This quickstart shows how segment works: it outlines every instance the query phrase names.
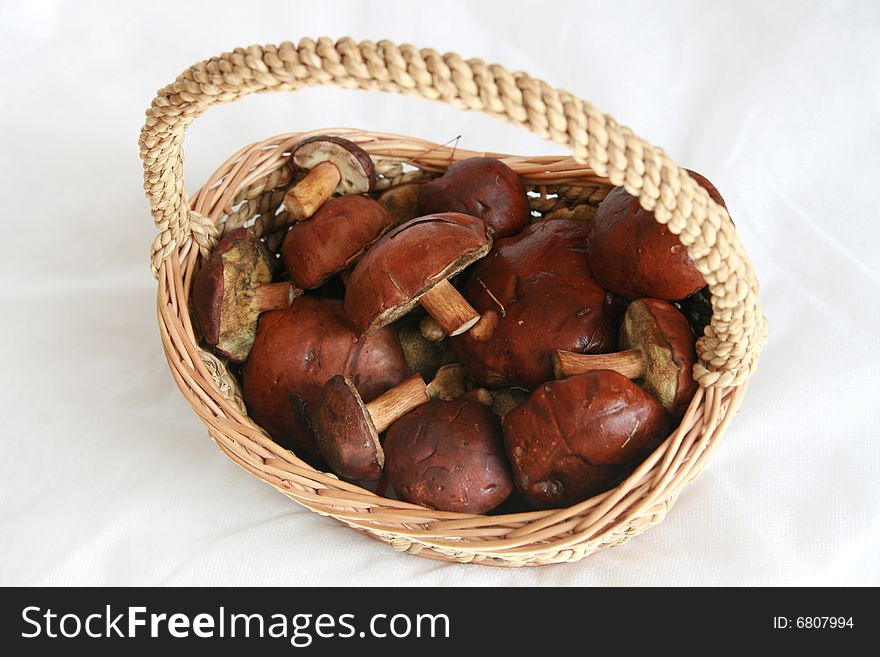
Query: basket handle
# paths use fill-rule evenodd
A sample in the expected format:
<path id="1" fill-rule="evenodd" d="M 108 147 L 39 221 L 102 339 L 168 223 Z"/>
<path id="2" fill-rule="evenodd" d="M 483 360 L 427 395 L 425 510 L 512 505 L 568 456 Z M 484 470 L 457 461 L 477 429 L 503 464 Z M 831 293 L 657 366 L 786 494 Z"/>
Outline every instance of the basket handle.
<path id="1" fill-rule="evenodd" d="M 210 106 L 234 101 L 254 92 L 293 91 L 305 86 L 326 85 L 403 93 L 446 102 L 458 108 L 483 111 L 571 148 L 576 159 L 631 194 L 681 241 L 710 286 L 713 309 L 712 321 L 696 344 L 699 358 L 693 375 L 703 387 L 739 385 L 750 376 L 766 338 L 766 320 L 761 315 L 757 278 L 725 209 L 716 204 L 701 187 L 659 149 L 647 143 L 586 102 L 522 73 L 511 73 L 500 66 L 458 56 L 384 41 L 359 43 L 348 37 L 336 41 L 325 38 L 243 48 L 197 63 L 183 72 L 173 83 L 160 90 L 148 110 L 139 142 L 144 168 L 144 186 L 159 233 L 152 246 L 151 268 L 156 276 L 164 259 L 191 235 L 203 249 L 210 249 L 218 231 L 211 221 L 190 209 L 184 186 L 182 144 L 185 130 L 191 122 Z"/>

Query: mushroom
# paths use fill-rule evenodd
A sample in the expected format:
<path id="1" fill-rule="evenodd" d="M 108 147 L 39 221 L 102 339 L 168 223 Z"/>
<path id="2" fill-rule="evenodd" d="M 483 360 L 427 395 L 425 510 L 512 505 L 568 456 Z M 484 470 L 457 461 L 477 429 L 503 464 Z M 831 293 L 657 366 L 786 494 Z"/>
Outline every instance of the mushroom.
<path id="1" fill-rule="evenodd" d="M 267 311 L 288 307 L 301 292 L 289 282 L 271 283 L 276 262 L 263 243 L 248 229 L 241 228 L 233 231 L 223 238 L 216 249 L 195 276 L 192 291 L 192 305 L 195 318 L 204 339 L 217 352 L 235 362 L 242 362 L 247 358 L 253 343 L 260 314 Z"/>
<path id="2" fill-rule="evenodd" d="M 399 184 L 389 188 L 379 196 L 378 201 L 384 207 L 401 222 L 416 218 L 422 214 L 418 205 L 419 192 L 424 182 L 409 182 Z"/>
<path id="3" fill-rule="evenodd" d="M 487 318 L 480 323 L 487 327 L 476 335 L 469 334 L 452 338 L 452 345 L 470 380 L 479 385 L 492 388 L 517 386 L 532 389 L 553 377 L 551 354 L 558 349 L 591 353 L 613 351 L 617 345 L 618 315 L 617 301 L 594 281 L 583 253 L 583 243 L 590 225 L 582 221 L 561 219 L 531 224 L 517 236 L 498 241 L 490 254 L 472 270 L 462 290 L 465 298 Z"/>
<path id="4" fill-rule="evenodd" d="M 381 476 L 385 458 L 379 437 L 394 421 L 430 400 L 427 388 L 421 376 L 415 375 L 366 404 L 351 381 L 344 376 L 336 375 L 327 381 L 315 405 L 315 410 L 311 417 L 317 446 L 321 454 L 334 471 L 341 476 L 358 481 L 375 481 Z"/>
<path id="5" fill-rule="evenodd" d="M 621 187 L 617 187 L 608 194 L 599 206 L 586 242 L 588 260 L 596 281 L 606 289 L 618 295 L 630 298 L 649 297 L 671 301 L 680 300 L 705 286 L 706 282 L 687 253 L 686 248 L 666 226 L 655 222 L 652 213 L 640 207 L 638 198 L 630 195 Z M 690 175 L 709 192 L 710 197 L 723 206 L 724 201 L 712 184 L 700 175 L 690 171 Z"/>
<path id="6" fill-rule="evenodd" d="M 456 335 L 469 330 L 480 320 L 480 314 L 473 309 L 447 279 L 466 268 L 489 251 L 492 241 L 482 219 L 458 213 L 443 213 L 416 218 L 396 227 L 380 239 L 357 263 L 348 282 L 345 297 L 345 311 L 358 331 L 368 335 L 401 317 L 419 303 L 436 320 L 448 335 Z"/>
<path id="7" fill-rule="evenodd" d="M 510 461 L 517 490 L 535 507 L 550 508 L 570 506 L 612 487 L 645 455 L 667 436 L 668 419 L 661 404 L 621 374 L 607 370 L 601 370 L 545 384 L 532 393 L 528 400 L 505 415 L 502 420 L 506 453 Z"/>
<path id="8" fill-rule="evenodd" d="M 395 225 L 397 221 L 387 210 L 376 201 L 368 197 L 359 195 L 349 195 L 327 200 L 308 221 L 294 224 L 287 233 L 282 248 L 282 260 L 292 280 L 303 289 L 310 289 L 320 286 L 335 274 L 349 267 L 361 257 L 365 250 Z"/>
<path id="9" fill-rule="evenodd" d="M 318 456 L 307 413 L 318 397 L 325 382 L 334 375 L 340 374 L 350 378 L 365 401 L 370 401 L 407 378 L 409 370 L 394 327 L 387 327 L 368 337 L 359 337 L 345 316 L 341 301 L 304 296 L 295 300 L 288 309 L 266 313 L 261 318 L 250 356 L 242 371 L 243 394 L 250 416 L 280 444 L 294 450 L 300 456 Z"/>
<path id="10" fill-rule="evenodd" d="M 360 481 L 373 481 L 381 476 L 384 457 L 378 436 L 395 421 L 417 406 L 430 400 L 450 401 L 469 394 L 462 368 L 457 364 L 449 364 L 440 368 L 432 381 L 426 385 L 422 376 L 417 374 L 365 405 L 349 379 L 341 376 L 332 377 L 325 385 L 321 394 L 314 405 L 310 419 L 319 451 L 334 471 L 347 478 Z M 472 391 L 475 401 L 481 398 L 479 391 Z"/>
<path id="11" fill-rule="evenodd" d="M 417 408 L 395 422 L 388 431 L 385 442 L 385 473 L 400 499 L 439 510 L 479 514 L 488 512 L 503 502 L 513 491 L 510 468 L 505 459 L 499 419 L 483 405 L 467 399 L 453 401 L 432 401 Z"/>
<path id="12" fill-rule="evenodd" d="M 302 221 L 312 216 L 333 193 L 348 194 L 365 194 L 371 192 L 376 182 L 375 167 L 368 153 L 356 144 L 343 138 L 325 135 L 319 135 L 300 142 L 292 151 L 289 164 L 296 170 L 308 170 L 308 174 L 286 193 L 283 203 L 293 221 Z"/>
<path id="13" fill-rule="evenodd" d="M 672 416 L 677 417 L 683 413 L 697 388 L 692 373 L 695 358 L 693 333 L 685 316 L 668 303 L 655 299 L 637 299 L 630 304 L 623 318 L 619 338 L 620 352 L 609 354 L 582 354 L 559 350 L 553 356 L 555 378 L 564 378 L 596 370 L 613 370 L 631 379 L 643 379 L 642 387 L 660 402 Z"/>
<path id="14" fill-rule="evenodd" d="M 526 190 L 519 176 L 508 166 L 498 159 L 486 157 L 475 157 L 456 162 L 450 166 L 443 176 L 423 184 L 419 192 L 418 203 L 422 213 L 457 212 L 479 217 L 490 227 L 496 239 L 517 234 L 529 223 L 530 211 Z"/>

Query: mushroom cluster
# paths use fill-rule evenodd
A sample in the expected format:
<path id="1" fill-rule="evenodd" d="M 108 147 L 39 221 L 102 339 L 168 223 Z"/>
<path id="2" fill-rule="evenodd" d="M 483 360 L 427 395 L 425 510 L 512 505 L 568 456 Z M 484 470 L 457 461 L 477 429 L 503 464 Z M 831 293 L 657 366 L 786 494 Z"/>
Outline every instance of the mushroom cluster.
<path id="1" fill-rule="evenodd" d="M 550 508 L 572 505 L 615 486 L 667 437 L 694 397 L 694 339 L 711 314 L 705 283 L 681 243 L 621 188 L 612 189 L 600 204 L 561 202 L 544 214 L 534 211 L 522 178 L 501 159 L 480 156 L 455 162 L 439 177 L 426 176 L 393 186 L 377 183 L 377 167 L 363 146 L 331 134 L 301 140 L 291 151 L 292 184 L 282 203 L 290 224 L 267 243 L 281 249 L 275 254 L 251 227 L 230 231 L 193 278 L 191 308 L 205 346 L 227 360 L 240 379 L 248 413 L 275 441 L 315 465 L 351 482 L 376 482 L 378 492 L 442 511 L 481 514 L 521 507 Z M 692 174 L 717 202 L 723 202 L 714 187 L 700 175 Z"/>

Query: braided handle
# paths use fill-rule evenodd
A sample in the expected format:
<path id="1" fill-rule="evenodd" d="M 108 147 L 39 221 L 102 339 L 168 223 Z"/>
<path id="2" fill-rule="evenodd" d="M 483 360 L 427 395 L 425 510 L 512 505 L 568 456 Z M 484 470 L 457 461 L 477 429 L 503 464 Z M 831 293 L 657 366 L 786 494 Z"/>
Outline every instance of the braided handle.
<path id="1" fill-rule="evenodd" d="M 190 234 L 206 250 L 216 238 L 216 226 L 190 208 L 183 184 L 182 136 L 190 123 L 211 105 L 235 101 L 253 92 L 292 91 L 308 85 L 325 85 L 403 93 L 446 102 L 460 109 L 480 110 L 511 122 L 572 149 L 575 159 L 640 199 L 640 204 L 681 239 L 712 292 L 713 317 L 697 345 L 700 361 L 695 367 L 695 378 L 703 387 L 739 385 L 751 375 L 766 337 L 766 320 L 761 316 L 757 279 L 726 211 L 663 152 L 584 101 L 522 73 L 514 73 L 482 61 L 384 41 L 358 43 L 348 37 L 335 42 L 326 37 L 276 45 L 252 46 L 197 63 L 160 91 L 149 107 L 139 141 L 144 168 L 144 185 L 159 234 L 152 246 L 152 268 L 155 276 L 162 262 Z"/>

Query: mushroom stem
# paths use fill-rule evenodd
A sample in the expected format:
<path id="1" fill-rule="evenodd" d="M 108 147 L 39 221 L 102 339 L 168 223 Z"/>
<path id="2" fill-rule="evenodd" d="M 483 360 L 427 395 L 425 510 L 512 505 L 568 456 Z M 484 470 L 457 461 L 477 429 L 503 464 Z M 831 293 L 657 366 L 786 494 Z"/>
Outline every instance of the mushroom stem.
<path id="1" fill-rule="evenodd" d="M 398 419 L 417 407 L 431 400 L 424 381 L 420 375 L 414 375 L 365 405 L 366 409 L 370 416 L 377 433 L 381 433 Z"/>
<path id="2" fill-rule="evenodd" d="M 500 317 L 498 313 L 492 309 L 482 314 L 478 322 L 469 330 L 469 335 L 476 340 L 483 341 L 491 337 L 497 327 Z M 421 320 L 420 325 L 420 332 L 423 338 L 430 342 L 439 342 L 445 338 L 446 334 L 436 320 L 429 315 Z"/>
<path id="3" fill-rule="evenodd" d="M 554 374 L 557 379 L 565 378 L 598 370 L 612 370 L 630 379 L 644 378 L 647 370 L 647 365 L 643 352 L 639 349 L 632 349 L 619 352 L 606 354 L 583 354 L 562 350 L 557 350 L 550 356 L 553 362 Z"/>
<path id="4" fill-rule="evenodd" d="M 469 330 L 480 320 L 480 314 L 472 307 L 449 281 L 444 279 L 437 284 L 420 298 L 420 303 L 425 309 L 436 321 L 446 335 L 454 336 Z"/>
<path id="5" fill-rule="evenodd" d="M 331 162 L 325 161 L 315 166 L 301 181 L 288 191 L 284 198 L 284 205 L 290 215 L 291 219 L 295 221 L 302 221 L 312 216 L 335 191 L 341 180 L 341 174 L 337 166 Z"/>
<path id="6" fill-rule="evenodd" d="M 294 299 L 302 294 L 302 290 L 298 289 L 289 281 L 281 281 L 283 282 L 271 283 L 259 286 L 253 289 L 251 299 L 252 309 L 256 312 L 261 313 L 273 310 L 284 309 L 289 307 Z"/>

